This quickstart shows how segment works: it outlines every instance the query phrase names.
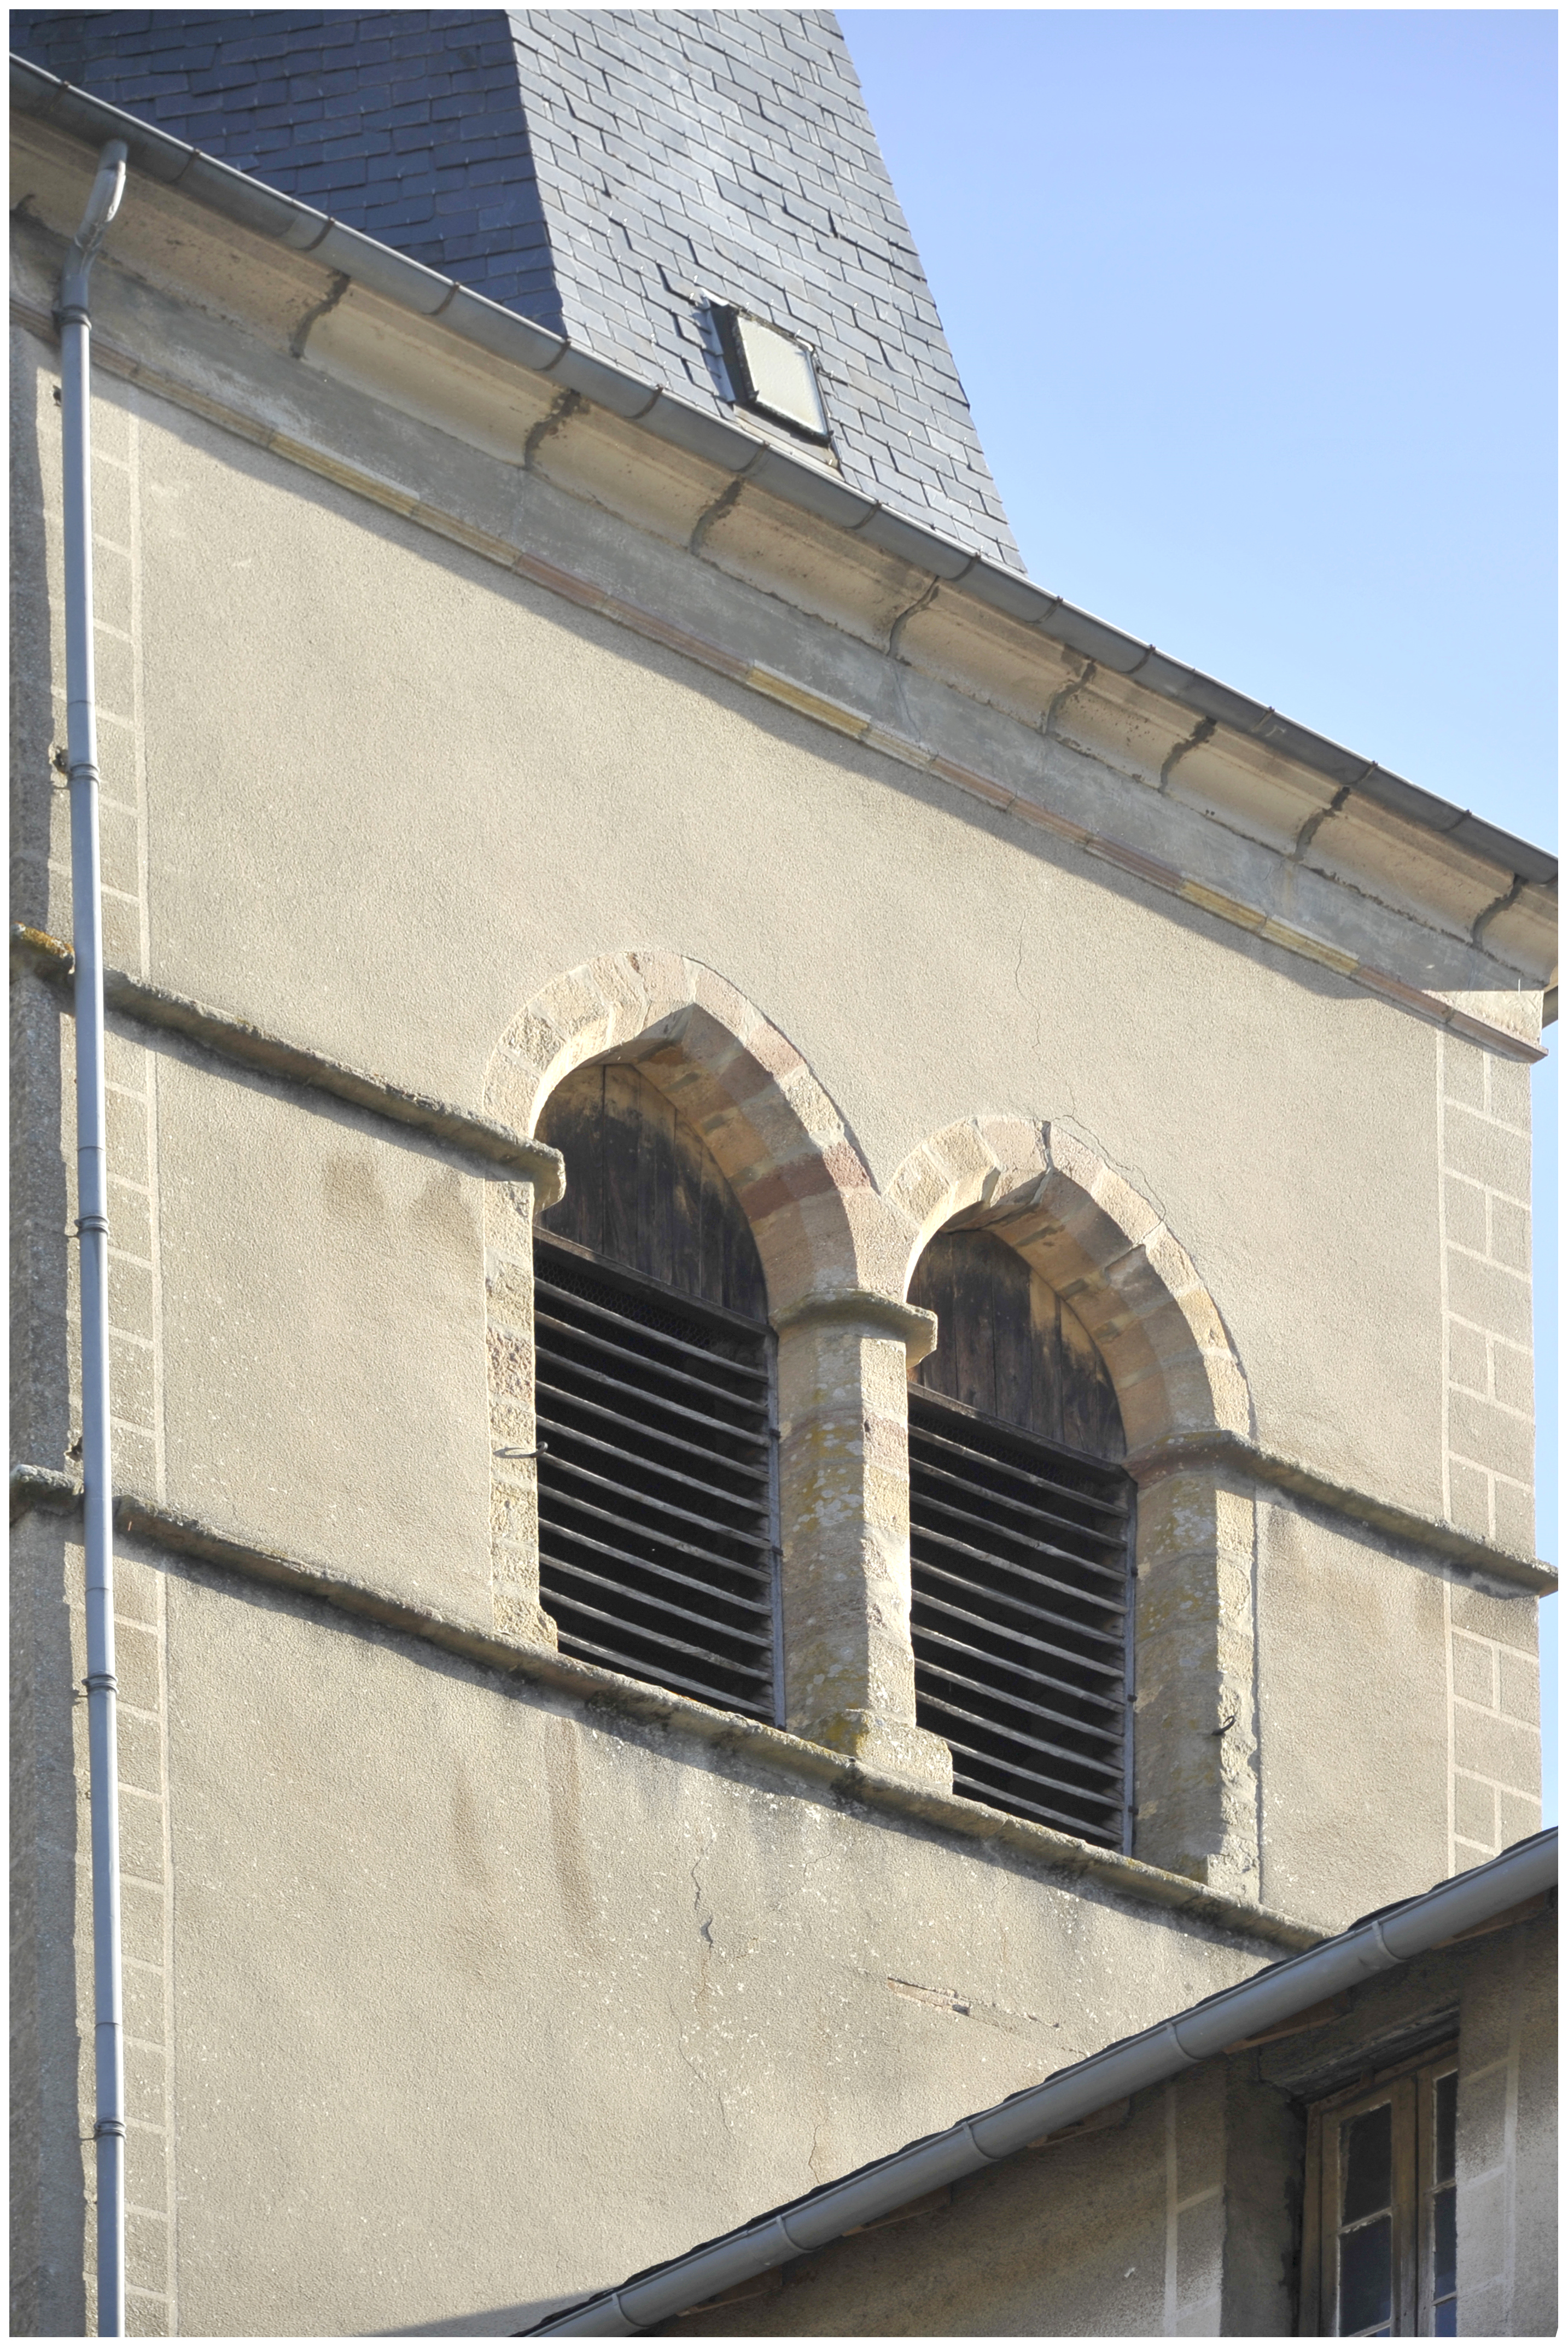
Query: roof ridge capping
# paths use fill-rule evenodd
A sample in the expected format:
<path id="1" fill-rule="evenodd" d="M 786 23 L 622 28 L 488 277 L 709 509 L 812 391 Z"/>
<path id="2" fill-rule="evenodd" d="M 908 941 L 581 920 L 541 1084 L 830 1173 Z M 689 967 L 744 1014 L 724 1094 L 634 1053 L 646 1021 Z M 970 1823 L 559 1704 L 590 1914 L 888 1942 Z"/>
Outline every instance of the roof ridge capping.
<path id="1" fill-rule="evenodd" d="M 1122 2098 L 1196 2065 L 1337 1994 L 1474 1929 L 1556 1884 L 1558 1832 L 1554 1828 L 1515 1844 L 1481 1866 L 1359 1920 L 1342 1932 L 1007 2098 L 1003 2102 L 764 2214 L 749 2224 L 549 2316 L 518 2336 L 633 2336 L 964 2176 L 973 2174 Z"/>
<path id="2" fill-rule="evenodd" d="M 1168 700 L 1264 743 L 1399 816 L 1474 851 L 1522 882 L 1548 885 L 1557 878 L 1557 857 L 1418 786 L 1072 604 L 1017 572 L 843 487 L 816 466 L 592 354 L 540 325 L 11 53 L 10 91 L 13 107 L 93 144 L 123 138 L 134 167 L 254 231 L 333 269 L 382 298 L 444 325 L 497 357 L 550 377 L 625 420 L 739 477 L 752 476 L 772 494 L 936 576 L 965 595 Z"/>

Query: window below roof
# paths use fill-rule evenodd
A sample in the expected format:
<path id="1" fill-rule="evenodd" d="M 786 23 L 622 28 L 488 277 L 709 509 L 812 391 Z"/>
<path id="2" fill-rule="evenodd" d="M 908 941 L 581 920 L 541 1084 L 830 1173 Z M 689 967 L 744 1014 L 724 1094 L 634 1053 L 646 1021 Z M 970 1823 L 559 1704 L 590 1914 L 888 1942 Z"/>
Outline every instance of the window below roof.
<path id="1" fill-rule="evenodd" d="M 1451 2046 L 1417 2065 L 1332 2097 L 1314 2109 L 1309 2122 L 1307 2234 L 1304 2249 L 1302 2331 L 1323 2336 L 1451 2336 L 1457 2333 L 1456 2214 L 1456 2136 L 1458 2049 Z"/>

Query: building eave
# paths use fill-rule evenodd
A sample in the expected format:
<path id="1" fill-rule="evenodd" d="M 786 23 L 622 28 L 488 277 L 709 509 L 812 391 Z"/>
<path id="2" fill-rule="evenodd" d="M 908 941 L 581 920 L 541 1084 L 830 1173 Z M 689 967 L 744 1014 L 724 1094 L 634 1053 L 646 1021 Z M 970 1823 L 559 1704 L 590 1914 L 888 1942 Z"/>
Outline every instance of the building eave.
<path id="1" fill-rule="evenodd" d="M 1219 723 L 1399 818 L 1469 849 L 1527 884 L 1548 885 L 1557 876 L 1556 857 L 1413 784 L 975 552 L 844 487 L 812 461 L 718 418 L 398 252 L 13 55 L 10 83 L 13 107 L 93 145 L 123 138 L 134 170 L 342 275 L 353 283 L 586 399 L 652 436 L 697 455 L 739 479 L 764 479 L 770 494 L 948 584 L 959 593 L 1204 720 Z"/>
<path id="2" fill-rule="evenodd" d="M 1116 2100 L 1231 2051 L 1377 1974 L 1478 1930 L 1549 1891 L 1557 1881 L 1557 1832 L 1553 1829 L 1514 1845 L 1480 1867 L 1358 1920 L 1343 1932 L 1054 2074 L 1041 2083 L 780 2207 L 742 2227 L 551 2315 L 519 2335 L 635 2336 L 804 2253 L 825 2248 L 849 2231 L 883 2219 L 918 2196 L 984 2169 L 1087 2117 Z"/>
<path id="3" fill-rule="evenodd" d="M 48 342 L 53 282 L 99 143 L 112 131 L 134 149 L 130 192 L 104 264 L 94 354 L 102 375 L 120 378 L 561 596 L 923 777 L 965 819 L 996 822 L 1028 852 L 1059 853 L 1267 953 L 1325 969 L 1401 1014 L 1516 1060 L 1539 1060 L 1541 1023 L 1555 1015 L 1556 886 L 1512 869 L 1517 846 L 1326 743 L 1307 765 L 1264 710 L 849 490 L 823 466 L 617 370 L 535 324 L 24 63 L 16 65 L 13 321 Z M 408 421 L 441 436 L 425 446 L 408 436 Z"/>

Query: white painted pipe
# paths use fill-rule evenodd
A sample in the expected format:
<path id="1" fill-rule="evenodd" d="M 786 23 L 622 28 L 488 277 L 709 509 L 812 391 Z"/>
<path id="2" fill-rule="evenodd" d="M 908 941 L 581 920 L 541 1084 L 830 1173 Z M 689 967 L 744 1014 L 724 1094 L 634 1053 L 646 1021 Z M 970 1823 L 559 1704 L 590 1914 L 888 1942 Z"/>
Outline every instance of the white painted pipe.
<path id="1" fill-rule="evenodd" d="M 915 2198 L 973 2174 L 1091 2113 L 1222 2054 L 1225 2049 L 1456 1936 L 1552 1887 L 1557 1880 L 1558 1836 L 1554 1829 L 1509 1849 L 1491 1861 L 1363 1921 L 1301 1955 L 1286 1960 L 978 2114 L 727 2235 L 540 2321 L 523 2336 L 633 2336 L 897 2209 Z"/>
<path id="2" fill-rule="evenodd" d="M 85 1547 L 95 2014 L 95 2108 L 97 2331 L 99 2336 L 125 2336 L 125 2128 L 108 1344 L 108 1213 L 99 823 L 94 674 L 90 450 L 90 322 L 87 301 L 91 263 L 124 191 L 128 149 L 123 140 L 105 145 L 82 223 L 66 261 L 57 314 L 61 340 L 67 736 L 72 856 Z"/>

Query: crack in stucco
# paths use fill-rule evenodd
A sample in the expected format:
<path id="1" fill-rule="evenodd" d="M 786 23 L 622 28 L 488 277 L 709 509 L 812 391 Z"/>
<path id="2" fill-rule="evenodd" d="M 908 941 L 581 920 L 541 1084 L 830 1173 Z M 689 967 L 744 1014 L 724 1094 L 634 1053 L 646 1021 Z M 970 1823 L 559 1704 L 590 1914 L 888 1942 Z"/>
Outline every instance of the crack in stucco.
<path id="1" fill-rule="evenodd" d="M 900 658 L 899 646 L 903 632 L 907 624 L 933 601 L 941 582 L 934 576 L 927 585 L 894 620 L 888 632 L 887 650 L 890 657 Z"/>
<path id="2" fill-rule="evenodd" d="M 675 2048 L 680 2057 L 700 2086 L 712 2094 L 718 2106 L 720 2116 L 727 2135 L 732 2135 L 733 2131 L 722 2093 L 715 2089 L 702 2067 L 686 2049 L 682 2026 L 672 1998 L 667 1996 L 666 2004 L 675 2029 Z"/>
<path id="3" fill-rule="evenodd" d="M 1091 659 L 1086 659 L 1081 673 L 1057 691 L 1051 697 L 1044 712 L 1040 727 L 1040 734 L 1047 739 L 1053 738 L 1055 724 L 1060 712 L 1069 699 L 1088 685 L 1097 672 L 1096 664 Z"/>
<path id="4" fill-rule="evenodd" d="M 745 485 L 743 476 L 732 479 L 698 518 L 687 543 L 687 550 L 692 554 L 700 553 L 708 534 L 735 506 Z"/>
<path id="5" fill-rule="evenodd" d="M 1327 805 L 1314 811 L 1306 820 L 1296 835 L 1287 858 L 1288 862 L 1299 862 L 1319 828 L 1329 817 L 1341 810 L 1349 797 L 1353 785 L 1347 784 L 1339 787 Z"/>
<path id="6" fill-rule="evenodd" d="M 1471 932 L 1471 946 L 1480 947 L 1483 930 L 1497 917 L 1511 907 L 1522 893 L 1527 883 L 1523 875 L 1514 875 L 1509 888 L 1483 908 L 1472 926 Z"/>

